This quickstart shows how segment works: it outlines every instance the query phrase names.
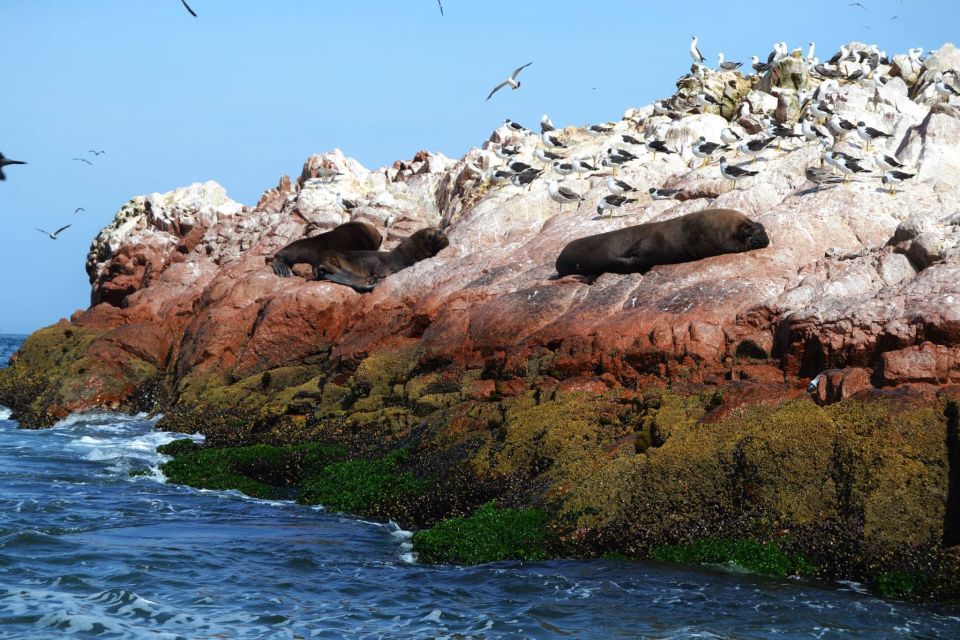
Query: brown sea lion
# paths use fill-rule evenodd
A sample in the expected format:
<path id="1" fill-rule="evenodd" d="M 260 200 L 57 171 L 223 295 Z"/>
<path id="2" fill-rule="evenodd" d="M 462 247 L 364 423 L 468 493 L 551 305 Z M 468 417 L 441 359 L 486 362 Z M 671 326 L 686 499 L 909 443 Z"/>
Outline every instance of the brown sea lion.
<path id="1" fill-rule="evenodd" d="M 681 263 L 723 254 L 743 252 L 768 246 L 769 239 L 762 224 L 754 222 L 738 211 L 727 209 L 712 209 L 695 212 L 665 221 L 646 223 L 574 240 L 565 246 L 556 261 L 556 268 L 560 277 L 575 274 L 593 277 L 605 273 L 643 273 L 656 265 Z"/>
<path id="2" fill-rule="evenodd" d="M 320 258 L 318 279 L 326 280 L 351 287 L 359 292 L 369 292 L 382 280 L 388 276 L 412 265 L 417 262 L 434 256 L 450 244 L 447 236 L 439 229 L 431 227 L 419 230 L 400 242 L 398 246 L 389 252 L 371 251 L 326 251 Z"/>
<path id="3" fill-rule="evenodd" d="M 282 277 L 292 276 L 291 266 L 300 263 L 309 263 L 313 268 L 314 279 L 318 278 L 318 267 L 321 254 L 329 250 L 377 250 L 383 241 L 379 231 L 371 225 L 363 222 L 346 222 L 327 232 L 315 236 L 294 241 L 281 249 L 273 257 L 272 267 L 275 274 Z"/>

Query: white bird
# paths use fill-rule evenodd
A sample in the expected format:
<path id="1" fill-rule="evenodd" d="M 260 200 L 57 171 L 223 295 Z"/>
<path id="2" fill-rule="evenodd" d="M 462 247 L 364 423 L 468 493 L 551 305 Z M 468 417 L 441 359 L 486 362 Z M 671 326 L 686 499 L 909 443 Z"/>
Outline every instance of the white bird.
<path id="1" fill-rule="evenodd" d="M 315 171 L 319 178 L 325 178 L 331 181 L 335 180 L 338 176 L 343 175 L 335 168 L 329 167 L 321 165 Z"/>
<path id="2" fill-rule="evenodd" d="M 558 136 L 551 135 L 550 132 L 545 132 L 541 134 L 541 139 L 545 146 L 549 148 L 566 148 L 566 145 L 562 142 Z"/>
<path id="3" fill-rule="evenodd" d="M 894 195 L 896 190 L 896 185 L 906 180 L 915 176 L 915 174 L 910 174 L 900 171 L 892 170 L 884 173 L 882 179 L 883 184 L 890 186 L 890 195 Z"/>
<path id="4" fill-rule="evenodd" d="M 753 163 L 756 161 L 756 156 L 760 154 L 763 150 L 776 140 L 776 136 L 771 136 L 764 139 L 756 139 L 743 142 L 737 148 L 743 153 L 754 157 Z"/>
<path id="5" fill-rule="evenodd" d="M 555 161 L 553 164 L 554 171 L 561 176 L 565 176 L 573 173 L 574 169 L 572 163 L 563 163 L 559 161 Z"/>
<path id="6" fill-rule="evenodd" d="M 597 213 L 605 218 L 608 212 L 612 213 L 615 210 L 621 208 L 625 203 L 636 202 L 636 198 L 628 198 L 622 195 L 612 194 L 601 198 L 598 203 L 597 208 Z"/>
<path id="7" fill-rule="evenodd" d="M 742 66 L 742 62 L 726 61 L 725 60 L 723 52 L 718 52 L 718 67 L 723 70 L 728 71 L 732 71 L 737 69 Z"/>
<path id="8" fill-rule="evenodd" d="M 697 102 L 699 106 L 704 107 L 712 106 L 719 107 L 720 105 L 717 99 L 713 96 L 705 92 L 700 92 L 697 96 Z"/>
<path id="9" fill-rule="evenodd" d="M 811 41 L 808 44 L 809 46 L 806 58 L 808 62 L 811 66 L 817 64 L 816 59 L 814 55 L 815 47 L 815 43 Z"/>
<path id="10" fill-rule="evenodd" d="M 844 183 L 848 176 L 858 173 L 868 173 L 869 171 L 861 166 L 858 159 L 838 152 L 827 151 L 824 155 L 824 159 L 833 166 L 840 170 L 844 175 Z"/>
<path id="11" fill-rule="evenodd" d="M 584 200 L 583 196 L 565 187 L 559 185 L 557 181 L 551 180 L 548 184 L 548 192 L 551 198 L 560 204 L 560 210 L 562 214 L 563 204 L 571 202 L 579 202 Z"/>
<path id="12" fill-rule="evenodd" d="M 343 199 L 339 191 L 336 195 L 336 201 L 337 205 L 341 207 L 346 213 L 354 209 L 358 206 L 358 203 L 355 201 L 347 199 Z"/>
<path id="13" fill-rule="evenodd" d="M 671 200 L 683 191 L 680 189 L 659 189 L 651 187 L 648 191 L 653 200 Z"/>
<path id="14" fill-rule="evenodd" d="M 815 141 L 819 139 L 827 139 L 832 138 L 829 133 L 822 128 L 812 122 L 806 118 L 800 119 L 801 128 L 801 132 L 808 141 Z"/>
<path id="15" fill-rule="evenodd" d="M 867 144 L 868 151 L 873 141 L 882 138 L 889 138 L 893 135 L 866 125 L 864 121 L 859 121 L 857 124 L 857 133 Z"/>
<path id="16" fill-rule="evenodd" d="M 725 157 L 721 157 L 720 162 L 720 173 L 724 178 L 735 182 L 740 179 L 757 175 L 760 172 L 744 169 L 734 165 L 728 165 Z"/>
<path id="17" fill-rule="evenodd" d="M 827 121 L 827 125 L 832 134 L 837 137 L 841 137 L 847 133 L 856 130 L 857 126 L 836 114 L 833 114 Z"/>
<path id="18" fill-rule="evenodd" d="M 532 61 L 514 70 L 512 74 L 503 82 L 494 87 L 486 99 L 489 100 L 497 91 L 505 86 L 509 86 L 514 90 L 518 89 L 521 83 L 516 78 L 523 69 L 531 65 Z"/>
<path id="19" fill-rule="evenodd" d="M 515 122 L 510 119 L 504 119 L 504 125 L 508 128 L 515 132 L 519 133 L 523 133 L 529 131 L 527 128 Z"/>
<path id="20" fill-rule="evenodd" d="M 542 162 L 547 163 L 559 160 L 563 157 L 560 155 L 549 151 L 540 149 L 538 148 L 534 153 L 535 157 Z"/>
<path id="21" fill-rule="evenodd" d="M 58 234 L 71 226 L 71 223 L 62 227 L 51 233 L 51 232 L 37 228 L 35 229 L 47 235 L 51 239 L 56 241 Z"/>
<path id="22" fill-rule="evenodd" d="M 692 40 L 690 46 L 690 54 L 693 59 L 695 64 L 699 65 L 705 61 L 705 57 L 702 55 L 697 46 L 698 39 L 697 36 L 692 36 Z"/>
<path id="23" fill-rule="evenodd" d="M 547 114 L 543 114 L 540 121 L 541 133 L 545 133 L 555 131 L 555 127 L 550 119 Z"/>
<path id="24" fill-rule="evenodd" d="M 711 142 L 707 142 L 705 136 L 700 136 L 698 142 L 694 143 L 691 148 L 693 155 L 700 159 L 704 160 L 703 165 L 708 164 L 712 156 L 716 151 L 729 149 L 726 145 L 722 145 L 718 143 Z"/>
<path id="25" fill-rule="evenodd" d="M 876 165 L 886 171 L 892 171 L 905 168 L 905 164 L 899 162 L 898 160 L 891 156 L 883 154 L 876 154 L 874 157 Z"/>
<path id="26" fill-rule="evenodd" d="M 742 136 L 738 134 L 731 128 L 727 127 L 722 130 L 720 136 L 722 142 L 726 144 L 734 144 L 742 140 Z"/>
<path id="27" fill-rule="evenodd" d="M 580 159 L 572 159 L 571 162 L 574 171 L 578 173 L 587 173 L 597 171 L 597 167 L 594 167 L 584 160 Z"/>
<path id="28" fill-rule="evenodd" d="M 949 100 L 951 96 L 960 96 L 960 91 L 959 91 L 946 81 L 945 74 L 938 72 L 934 86 L 937 93 L 944 96 Z"/>
<path id="29" fill-rule="evenodd" d="M 627 192 L 634 192 L 638 189 L 632 185 L 624 181 L 616 179 L 612 176 L 608 176 L 606 184 L 611 193 L 616 194 L 621 194 Z"/>
<path id="30" fill-rule="evenodd" d="M 509 160 L 520 152 L 519 147 L 515 146 L 498 145 L 494 150 L 495 155 L 502 160 Z"/>

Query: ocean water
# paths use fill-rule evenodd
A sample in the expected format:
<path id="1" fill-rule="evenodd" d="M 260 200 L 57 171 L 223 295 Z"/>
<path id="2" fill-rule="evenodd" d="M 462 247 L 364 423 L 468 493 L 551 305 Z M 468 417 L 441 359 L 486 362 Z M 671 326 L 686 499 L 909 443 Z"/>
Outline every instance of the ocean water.
<path id="1" fill-rule="evenodd" d="M 0 633 L 0 638 L 100 637 L 123 638 L 960 638 L 960 617 L 934 608 L 888 601 L 866 594 L 857 584 L 828 584 L 754 576 L 729 567 L 683 567 L 653 563 L 606 561 L 507 562 L 471 567 L 417 565 L 409 551 L 409 534 L 389 524 L 366 522 L 287 502 L 250 499 L 233 492 L 200 491 L 162 483 L 155 446 L 181 435 L 154 431 L 151 419 L 106 413 L 74 415 L 46 431 L 18 430 L 5 410 L 0 410 Z M 23 338 L 0 336 L 0 366 Z M 135 470 L 148 470 L 151 475 L 130 477 Z"/>

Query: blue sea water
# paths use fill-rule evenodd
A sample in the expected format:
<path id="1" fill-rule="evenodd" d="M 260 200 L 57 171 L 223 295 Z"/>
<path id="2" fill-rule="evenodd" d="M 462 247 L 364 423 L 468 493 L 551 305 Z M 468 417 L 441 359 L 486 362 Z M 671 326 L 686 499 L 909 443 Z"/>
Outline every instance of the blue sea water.
<path id="1" fill-rule="evenodd" d="M 390 524 L 370 523 L 287 502 L 250 499 L 234 492 L 200 491 L 162 483 L 155 446 L 181 435 L 157 432 L 150 419 L 107 413 L 77 414 L 44 431 L 20 430 L 0 408 L 0 633 L 0 638 L 100 637 L 120 638 L 960 638 L 960 616 L 933 608 L 883 600 L 864 593 L 857 584 L 828 584 L 754 576 L 729 567 L 685 567 L 652 563 L 609 561 L 506 562 L 474 567 L 428 566 L 415 563 L 409 551 L 409 534 Z M 0 336 L 0 366 L 4 365 L 23 337 Z M 150 476 L 130 477 L 135 470 L 151 470 Z"/>

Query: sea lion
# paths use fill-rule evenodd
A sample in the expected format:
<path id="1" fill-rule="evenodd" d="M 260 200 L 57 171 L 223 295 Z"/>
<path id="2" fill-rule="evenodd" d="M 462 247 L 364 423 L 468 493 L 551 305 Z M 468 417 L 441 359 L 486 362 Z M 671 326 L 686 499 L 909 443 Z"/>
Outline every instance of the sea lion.
<path id="1" fill-rule="evenodd" d="M 383 241 L 379 231 L 371 225 L 363 222 L 346 222 L 327 232 L 315 236 L 294 241 L 281 249 L 273 256 L 272 267 L 275 274 L 282 277 L 292 276 L 291 266 L 300 263 L 308 263 L 312 266 L 314 279 L 318 278 L 318 268 L 320 255 L 329 250 L 377 250 Z"/>
<path id="2" fill-rule="evenodd" d="M 450 244 L 444 232 L 437 228 L 431 227 L 419 230 L 402 241 L 392 251 L 386 252 L 365 250 L 361 251 L 327 251 L 320 255 L 317 279 L 329 281 L 349 286 L 361 293 L 370 291 L 383 279 L 422 260 L 432 257 Z"/>
<path id="3" fill-rule="evenodd" d="M 605 273 L 643 273 L 656 265 L 686 262 L 722 254 L 743 252 L 768 246 L 769 239 L 762 224 L 754 222 L 738 211 L 727 209 L 712 209 L 695 212 L 665 221 L 646 223 L 574 240 L 565 246 L 556 261 L 556 268 L 560 277 L 576 274 L 592 277 Z"/>

